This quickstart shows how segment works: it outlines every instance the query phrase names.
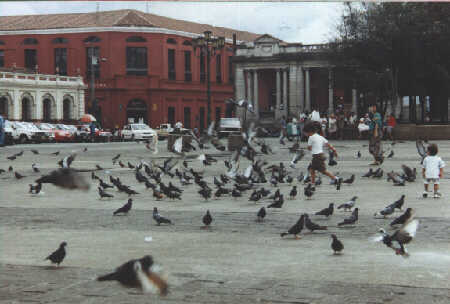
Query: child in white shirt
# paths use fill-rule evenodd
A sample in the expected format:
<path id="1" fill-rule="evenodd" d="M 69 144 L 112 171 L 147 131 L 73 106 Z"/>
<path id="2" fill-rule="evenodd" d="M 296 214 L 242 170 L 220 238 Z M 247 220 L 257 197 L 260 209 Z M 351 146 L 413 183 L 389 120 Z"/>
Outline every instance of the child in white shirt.
<path id="1" fill-rule="evenodd" d="M 310 150 L 312 154 L 312 161 L 310 167 L 311 182 L 313 186 L 315 183 L 315 172 L 317 171 L 321 173 L 326 175 L 332 179 L 335 179 L 337 187 L 340 187 L 341 180 L 328 171 L 327 172 L 325 162 L 326 158 L 323 152 L 323 147 L 326 146 L 333 151 L 333 152 L 337 158 L 337 152 L 335 148 L 330 144 L 329 144 L 327 139 L 317 133 L 320 129 L 320 124 L 310 123 L 304 126 L 304 131 L 309 138 L 308 141 L 308 150 Z"/>
<path id="2" fill-rule="evenodd" d="M 439 156 L 437 156 L 438 148 L 436 144 L 430 144 L 427 149 L 427 154 L 428 156 L 424 158 L 423 165 L 422 173 L 424 180 L 424 187 L 425 191 L 423 192 L 423 196 L 425 199 L 428 195 L 428 187 L 429 183 L 434 183 L 434 198 L 439 198 L 442 196 L 439 192 L 439 180 L 443 175 L 443 169 L 445 166 L 445 164 Z"/>

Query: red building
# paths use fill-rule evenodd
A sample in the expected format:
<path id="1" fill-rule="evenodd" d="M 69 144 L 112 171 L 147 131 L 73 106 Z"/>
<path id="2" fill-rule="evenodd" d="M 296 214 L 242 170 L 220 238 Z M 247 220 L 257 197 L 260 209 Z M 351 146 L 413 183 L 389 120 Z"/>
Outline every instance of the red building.
<path id="1" fill-rule="evenodd" d="M 120 10 L 93 13 L 15 16 L 0 17 L 0 69 L 21 69 L 36 70 L 40 73 L 74 76 L 81 75 L 89 88 L 86 92 L 86 112 L 94 112 L 106 128 L 123 125 L 131 119 L 142 119 L 154 128 L 161 123 L 181 121 L 189 128 L 206 126 L 207 95 L 206 90 L 206 57 L 201 55 L 198 49 L 194 52 L 191 40 L 209 29 L 215 37 L 226 37 L 226 47 L 212 54 L 210 67 L 212 120 L 224 115 L 225 109 L 224 100 L 234 96 L 232 67 L 230 58 L 233 54 L 232 38 L 235 33 L 238 43 L 256 40 L 259 35 L 251 33 L 168 18 L 133 10 Z M 93 108 L 91 78 L 94 75 L 96 101 Z"/>

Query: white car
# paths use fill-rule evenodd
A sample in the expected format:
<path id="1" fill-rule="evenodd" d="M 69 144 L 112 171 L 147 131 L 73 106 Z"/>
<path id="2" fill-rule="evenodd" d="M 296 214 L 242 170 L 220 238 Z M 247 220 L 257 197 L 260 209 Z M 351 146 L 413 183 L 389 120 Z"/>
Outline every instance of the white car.
<path id="1" fill-rule="evenodd" d="M 41 142 L 48 141 L 51 136 L 52 135 L 48 132 L 41 130 L 34 125 L 33 123 L 29 122 L 14 122 L 13 125 L 16 130 L 19 134 L 19 140 L 17 140 L 21 143 L 32 142 L 30 141 L 37 142 Z"/>
<path id="2" fill-rule="evenodd" d="M 5 139 L 11 140 L 14 142 L 15 142 L 19 141 L 20 135 L 20 133 L 19 133 L 14 125 L 14 122 L 13 122 L 6 120 L 5 121 Z"/>
<path id="3" fill-rule="evenodd" d="M 148 125 L 144 124 L 134 123 L 136 124 L 131 124 L 125 125 L 121 131 L 121 138 L 124 140 L 128 139 L 135 140 L 140 140 L 151 139 L 157 136 L 157 134 L 155 130 L 151 129 Z"/>

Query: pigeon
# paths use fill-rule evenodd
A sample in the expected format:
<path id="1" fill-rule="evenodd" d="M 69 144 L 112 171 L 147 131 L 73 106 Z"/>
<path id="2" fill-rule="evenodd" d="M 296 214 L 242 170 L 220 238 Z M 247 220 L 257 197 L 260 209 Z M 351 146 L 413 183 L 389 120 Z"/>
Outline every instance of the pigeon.
<path id="1" fill-rule="evenodd" d="M 17 158 L 16 155 L 12 155 L 12 156 L 7 157 L 7 159 L 12 161 L 16 159 Z"/>
<path id="2" fill-rule="evenodd" d="M 274 203 L 273 203 L 266 207 L 268 208 L 282 208 L 282 206 L 284 202 L 283 194 L 281 194 L 275 201 Z"/>
<path id="3" fill-rule="evenodd" d="M 327 227 L 325 226 L 321 226 L 312 222 L 309 218 L 308 214 L 304 214 L 305 216 L 305 226 L 310 232 L 314 232 L 316 230 L 327 230 Z"/>
<path id="4" fill-rule="evenodd" d="M 355 224 L 357 222 L 358 218 L 358 208 L 355 208 L 349 218 L 345 218 L 343 222 L 338 223 L 338 226 L 351 225 Z"/>
<path id="5" fill-rule="evenodd" d="M 39 194 L 42 188 L 42 184 L 40 183 L 39 183 L 35 186 L 31 184 L 29 184 L 30 190 L 29 188 L 29 193 L 34 194 Z"/>
<path id="6" fill-rule="evenodd" d="M 16 179 L 21 179 L 27 177 L 22 175 L 16 171 L 14 172 Z"/>
<path id="7" fill-rule="evenodd" d="M 392 149 L 390 153 L 387 157 L 388 158 L 392 158 L 394 156 L 394 152 Z"/>
<path id="8" fill-rule="evenodd" d="M 402 166 L 402 170 L 403 170 L 406 177 L 405 179 L 409 182 L 411 182 L 415 181 L 416 177 L 416 168 L 412 169 L 406 165 L 403 164 Z"/>
<path id="9" fill-rule="evenodd" d="M 88 148 L 86 147 L 84 147 L 83 152 L 87 152 L 88 150 Z"/>
<path id="10" fill-rule="evenodd" d="M 62 168 L 70 168 L 71 163 L 73 162 L 76 156 L 76 154 L 75 153 L 68 156 L 67 156 L 58 162 L 58 165 Z"/>
<path id="11" fill-rule="evenodd" d="M 361 158 L 361 153 L 359 150 L 357 153 L 357 158 Z"/>
<path id="12" fill-rule="evenodd" d="M 32 149 L 31 152 L 36 155 L 40 153 L 38 152 L 40 151 Z"/>
<path id="13" fill-rule="evenodd" d="M 213 220 L 213 219 L 208 209 L 206 213 L 203 217 L 202 220 L 202 221 L 204 225 L 202 228 L 208 228 L 212 222 Z"/>
<path id="14" fill-rule="evenodd" d="M 393 204 L 394 209 L 397 209 L 402 210 L 402 207 L 404 203 L 405 195 L 402 195 L 398 200 L 391 204 L 392 206 Z"/>
<path id="15" fill-rule="evenodd" d="M 314 186 L 313 188 L 312 184 L 308 184 L 307 187 L 304 188 L 304 194 L 308 199 L 312 197 L 314 193 Z"/>
<path id="16" fill-rule="evenodd" d="M 298 221 L 286 232 L 281 233 L 280 236 L 283 237 L 290 234 L 294 235 L 295 239 L 299 239 L 301 238 L 297 235 L 300 234 L 304 227 L 305 221 L 305 216 L 306 215 L 302 214 Z"/>
<path id="17" fill-rule="evenodd" d="M 371 177 L 374 173 L 372 168 L 370 168 L 368 172 L 361 177 Z"/>
<path id="18" fill-rule="evenodd" d="M 258 212 L 257 215 L 257 221 L 261 222 L 262 221 L 263 221 L 266 215 L 266 211 L 264 207 L 261 207 Z"/>
<path id="19" fill-rule="evenodd" d="M 131 209 L 132 207 L 132 200 L 133 199 L 129 198 L 127 203 L 120 208 L 115 211 L 114 212 L 113 214 L 114 216 L 118 214 L 123 213 L 124 213 L 126 216 Z"/>
<path id="20" fill-rule="evenodd" d="M 337 209 L 339 209 L 343 208 L 345 212 L 346 211 L 349 211 L 354 207 L 356 199 L 359 197 L 355 196 L 351 199 L 351 200 L 338 206 Z"/>
<path id="21" fill-rule="evenodd" d="M 403 245 L 410 243 L 413 239 L 415 237 L 416 233 L 419 223 L 419 221 L 415 219 L 407 222 L 400 228 L 391 235 L 387 234 L 385 230 L 381 228 L 379 231 L 380 235 L 372 239 L 374 241 L 378 241 L 378 242 L 382 241 L 385 245 L 395 251 L 396 255 L 400 255 L 404 257 L 408 257 L 409 255 L 405 246 Z M 400 246 L 399 248 L 394 246 L 394 241 Z"/>
<path id="22" fill-rule="evenodd" d="M 114 197 L 113 195 L 108 193 L 103 190 L 103 188 L 99 187 L 98 186 L 98 191 L 101 199 L 102 198 L 110 198 Z"/>
<path id="23" fill-rule="evenodd" d="M 118 154 L 112 158 L 113 165 L 115 165 L 117 161 L 120 157 L 120 154 Z"/>
<path id="24" fill-rule="evenodd" d="M 383 216 L 383 218 L 387 218 L 385 217 L 394 213 L 394 209 L 395 209 L 394 205 L 389 205 L 380 211 L 375 213 L 374 216 L 374 217 Z"/>
<path id="25" fill-rule="evenodd" d="M 60 151 L 57 151 L 50 154 L 57 156 L 60 154 Z"/>
<path id="26" fill-rule="evenodd" d="M 4 169 L 0 169 L 0 174 L 6 172 Z"/>
<path id="27" fill-rule="evenodd" d="M 53 264 L 57 264 L 58 267 L 62 262 L 64 259 L 66 255 L 65 246 L 66 248 L 67 244 L 66 242 L 62 242 L 57 250 L 52 253 L 47 257 L 43 260 L 50 260 Z"/>
<path id="28" fill-rule="evenodd" d="M 232 192 L 232 197 L 236 198 L 235 199 L 239 197 L 242 197 L 242 195 L 240 191 L 236 189 L 233 189 Z"/>
<path id="29" fill-rule="evenodd" d="M 350 178 L 343 180 L 342 183 L 347 184 L 352 184 L 354 182 L 355 178 L 355 174 L 352 174 Z"/>
<path id="30" fill-rule="evenodd" d="M 172 222 L 171 220 L 161 216 L 158 211 L 156 206 L 155 208 L 154 206 L 153 213 L 153 218 L 157 223 L 157 224 L 159 227 L 161 223 L 166 224 L 172 224 Z"/>
<path id="31" fill-rule="evenodd" d="M 145 293 L 149 293 L 157 291 L 161 295 L 166 295 L 168 292 L 168 283 L 153 271 L 154 262 L 152 256 L 147 255 L 139 259 L 134 259 L 127 262 L 120 266 L 112 273 L 101 276 L 96 279 L 99 281 L 117 281 L 125 287 L 137 288 L 141 289 Z"/>
<path id="32" fill-rule="evenodd" d="M 381 178 L 383 175 L 383 170 L 380 168 L 379 168 L 373 173 L 372 178 Z"/>
<path id="33" fill-rule="evenodd" d="M 13 167 L 11 166 L 10 167 L 9 165 L 8 172 L 12 172 L 13 171 Z"/>
<path id="34" fill-rule="evenodd" d="M 99 179 L 99 184 L 103 189 L 114 188 L 114 186 L 106 183 L 101 179 Z"/>
<path id="35" fill-rule="evenodd" d="M 421 160 L 421 164 L 423 164 L 423 161 L 427 155 L 426 149 L 424 145 L 423 144 L 422 140 L 416 140 L 416 146 L 419 156 L 420 154 Z"/>
<path id="36" fill-rule="evenodd" d="M 331 237 L 333 240 L 331 244 L 331 247 L 334 253 L 334 255 L 339 254 L 340 254 L 344 247 L 343 243 L 339 240 L 337 238 L 335 234 L 332 234 Z"/>
<path id="37" fill-rule="evenodd" d="M 74 189 L 78 189 L 86 191 L 89 190 L 89 184 L 85 180 L 83 176 L 73 169 L 69 168 L 63 168 L 56 170 L 47 175 L 43 176 L 35 181 L 37 183 L 51 183 L 59 187 L 72 190 Z"/>
<path id="38" fill-rule="evenodd" d="M 126 167 L 124 163 L 123 165 L 123 163 L 120 159 L 119 162 L 118 162 L 121 168 L 125 168 Z"/>
<path id="39" fill-rule="evenodd" d="M 103 170 L 105 169 L 100 166 L 101 165 L 96 164 L 96 169 L 99 170 Z"/>
<path id="40" fill-rule="evenodd" d="M 129 169 L 134 169 L 135 167 L 136 166 L 132 165 L 129 161 L 127 164 Z"/>
<path id="41" fill-rule="evenodd" d="M 39 168 L 37 164 L 33 163 L 32 165 L 32 169 L 35 173 L 39 173 L 40 172 Z"/>
<path id="42" fill-rule="evenodd" d="M 390 224 L 390 226 L 401 225 L 402 225 L 411 220 L 414 216 L 415 211 L 411 208 L 407 208 L 405 212 L 401 215 L 393 220 Z"/>
<path id="43" fill-rule="evenodd" d="M 321 210 L 315 213 L 315 215 L 323 215 L 327 217 L 327 218 L 333 214 L 334 208 L 334 203 L 330 203 L 328 207 Z"/>
<path id="44" fill-rule="evenodd" d="M 291 191 L 290 190 L 289 196 L 292 201 L 293 198 L 294 200 L 297 195 L 297 187 L 295 186 L 294 185 Z"/>

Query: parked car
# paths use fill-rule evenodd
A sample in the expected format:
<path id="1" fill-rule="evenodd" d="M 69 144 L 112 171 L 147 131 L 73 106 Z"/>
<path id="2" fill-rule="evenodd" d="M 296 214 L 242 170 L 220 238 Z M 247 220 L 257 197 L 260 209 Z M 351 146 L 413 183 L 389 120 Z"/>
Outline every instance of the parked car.
<path id="1" fill-rule="evenodd" d="M 38 143 L 45 142 L 49 142 L 51 137 L 51 133 L 46 131 L 41 130 L 34 125 L 33 123 L 29 122 L 14 122 L 14 126 L 19 133 L 19 138 L 18 142 L 20 143 L 33 142 Z"/>
<path id="2" fill-rule="evenodd" d="M 241 132 L 241 123 L 239 118 L 222 118 L 220 119 L 219 128 L 219 135 L 220 137 L 229 135 L 230 134 L 240 134 Z"/>
<path id="3" fill-rule="evenodd" d="M 144 124 L 134 123 L 136 124 L 131 124 L 125 125 L 121 131 L 121 139 L 124 140 L 139 140 L 150 139 L 154 137 L 158 136 L 157 132 L 149 127 L 148 125 Z"/>
<path id="4" fill-rule="evenodd" d="M 76 125 L 75 127 L 76 129 L 75 138 L 74 138 L 76 142 L 85 142 L 89 140 L 90 134 L 89 126 L 87 125 Z"/>
<path id="5" fill-rule="evenodd" d="M 172 131 L 173 133 L 174 128 L 171 127 L 171 124 L 167 123 L 168 124 L 162 124 L 155 129 L 157 133 L 158 137 L 158 139 L 162 140 L 163 139 L 167 138 Z"/>
<path id="6" fill-rule="evenodd" d="M 39 129 L 48 133 L 49 135 L 49 141 L 54 142 L 56 141 L 56 131 L 52 125 L 48 123 L 38 123 L 36 124 L 35 124 Z"/>
<path id="7" fill-rule="evenodd" d="M 6 120 L 5 121 L 5 143 L 8 144 L 12 144 L 19 141 L 20 134 L 16 129 L 13 122 Z"/>
<path id="8" fill-rule="evenodd" d="M 74 136 L 73 135 L 69 128 L 63 124 L 56 124 L 54 126 L 56 130 L 56 140 L 59 142 L 67 142 L 72 141 Z"/>

